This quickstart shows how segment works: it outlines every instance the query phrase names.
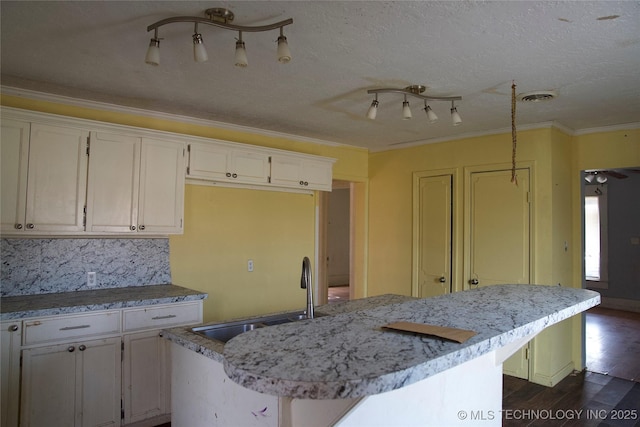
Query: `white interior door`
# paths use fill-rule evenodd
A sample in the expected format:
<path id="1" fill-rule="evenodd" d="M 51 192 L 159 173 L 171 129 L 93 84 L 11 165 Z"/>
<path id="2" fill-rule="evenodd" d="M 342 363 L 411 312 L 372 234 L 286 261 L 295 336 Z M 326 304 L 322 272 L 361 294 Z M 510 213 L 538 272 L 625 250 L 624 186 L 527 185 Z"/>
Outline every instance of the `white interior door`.
<path id="1" fill-rule="evenodd" d="M 526 284 L 530 282 L 530 186 L 529 169 L 517 169 L 518 184 L 511 183 L 511 170 L 502 170 L 471 173 L 466 198 L 469 211 L 466 216 L 467 220 L 465 238 L 467 260 L 464 278 L 469 281 L 465 288 L 498 284 Z M 504 373 L 522 378 L 528 378 L 529 372 L 527 356 L 527 345 L 504 363 Z"/>
<path id="2" fill-rule="evenodd" d="M 448 175 L 424 177 L 419 179 L 417 234 L 418 234 L 417 258 L 418 264 L 418 297 L 423 298 L 446 294 L 452 291 L 451 282 L 452 228 L 452 176 Z"/>

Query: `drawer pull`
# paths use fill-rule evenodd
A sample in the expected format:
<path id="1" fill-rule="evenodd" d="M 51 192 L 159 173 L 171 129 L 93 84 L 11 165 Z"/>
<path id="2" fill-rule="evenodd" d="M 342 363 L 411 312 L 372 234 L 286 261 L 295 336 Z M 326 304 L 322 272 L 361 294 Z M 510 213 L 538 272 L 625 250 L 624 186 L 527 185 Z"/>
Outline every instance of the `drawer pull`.
<path id="1" fill-rule="evenodd" d="M 177 317 L 176 315 L 167 315 L 163 316 L 160 316 L 152 317 L 152 320 L 158 320 L 169 319 Z"/>
<path id="2" fill-rule="evenodd" d="M 92 327 L 89 325 L 80 325 L 78 326 L 73 326 L 65 327 L 58 329 L 61 331 L 73 330 L 78 329 L 83 329 Z"/>

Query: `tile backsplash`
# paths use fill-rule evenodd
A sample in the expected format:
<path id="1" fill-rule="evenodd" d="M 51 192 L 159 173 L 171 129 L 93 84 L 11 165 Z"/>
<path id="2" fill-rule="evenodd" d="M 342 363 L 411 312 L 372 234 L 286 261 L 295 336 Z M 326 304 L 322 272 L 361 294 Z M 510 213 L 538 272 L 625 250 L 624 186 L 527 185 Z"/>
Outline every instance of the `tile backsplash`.
<path id="1" fill-rule="evenodd" d="M 64 292 L 93 289 L 139 286 L 171 283 L 169 260 L 169 239 L 0 239 L 0 256 L 2 263 L 0 273 L 0 296 L 10 296 Z M 87 288 L 87 272 L 96 272 L 97 284 L 92 288 Z"/>

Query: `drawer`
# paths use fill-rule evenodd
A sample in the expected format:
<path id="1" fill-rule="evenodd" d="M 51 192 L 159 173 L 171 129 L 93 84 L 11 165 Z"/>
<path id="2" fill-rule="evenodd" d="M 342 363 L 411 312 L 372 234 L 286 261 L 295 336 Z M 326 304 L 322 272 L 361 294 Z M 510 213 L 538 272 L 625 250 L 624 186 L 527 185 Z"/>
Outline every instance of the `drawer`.
<path id="1" fill-rule="evenodd" d="M 166 327 L 202 323 L 202 301 L 187 303 L 179 303 L 161 306 L 150 306 L 134 309 L 125 309 L 123 317 L 123 328 L 125 332 L 146 329 L 158 329 Z"/>
<path id="2" fill-rule="evenodd" d="M 58 341 L 65 341 L 88 337 L 93 337 L 101 335 L 120 334 L 120 311 L 114 311 L 76 315 L 63 315 L 54 317 L 31 320 L 24 322 L 24 345 L 30 345 L 42 343 L 50 343 Z"/>

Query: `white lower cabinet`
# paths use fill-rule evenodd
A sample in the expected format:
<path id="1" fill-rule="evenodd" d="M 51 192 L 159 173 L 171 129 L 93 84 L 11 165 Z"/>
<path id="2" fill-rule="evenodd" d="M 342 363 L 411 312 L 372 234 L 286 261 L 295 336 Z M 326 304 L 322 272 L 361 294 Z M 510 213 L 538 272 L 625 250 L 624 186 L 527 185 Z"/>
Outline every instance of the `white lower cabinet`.
<path id="1" fill-rule="evenodd" d="M 111 426 L 120 425 L 121 370 L 121 337 L 62 344 L 23 350 L 22 385 L 21 426 Z"/>
<path id="2" fill-rule="evenodd" d="M 2 377 L 2 412 L 1 427 L 71 427 L 116 426 L 134 424 L 138 426 L 154 426 L 170 420 L 171 404 L 171 367 L 170 344 L 160 335 L 163 328 L 202 323 L 202 300 L 85 313 L 54 316 L 2 322 Z"/>
<path id="3" fill-rule="evenodd" d="M 1 349 L 0 360 L 1 370 L 0 375 L 1 385 L 0 396 L 1 410 L 0 425 L 6 427 L 18 427 L 20 384 L 20 353 L 21 321 L 7 321 L 0 324 L 1 331 L 0 338 L 0 345 Z"/>
<path id="4" fill-rule="evenodd" d="M 123 393 L 124 399 L 124 425 L 170 413 L 170 375 L 169 342 L 160 336 L 158 330 L 124 335 L 123 371 L 124 385 Z"/>

